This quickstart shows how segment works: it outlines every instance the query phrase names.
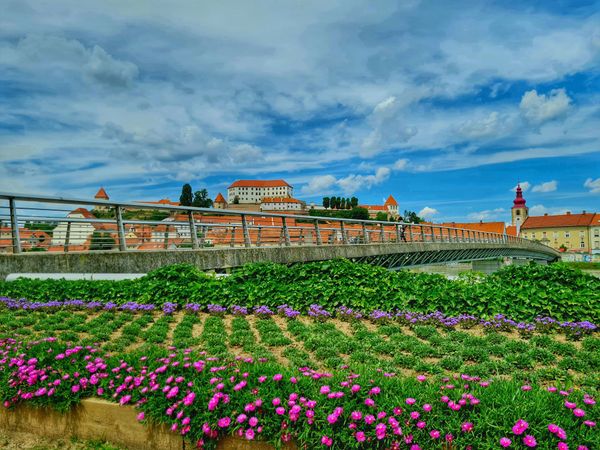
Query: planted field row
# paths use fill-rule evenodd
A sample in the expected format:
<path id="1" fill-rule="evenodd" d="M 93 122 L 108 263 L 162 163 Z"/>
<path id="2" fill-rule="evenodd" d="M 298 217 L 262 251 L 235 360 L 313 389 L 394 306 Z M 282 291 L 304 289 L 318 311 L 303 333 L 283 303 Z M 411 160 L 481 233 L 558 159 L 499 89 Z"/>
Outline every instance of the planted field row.
<path id="1" fill-rule="evenodd" d="M 523 338 L 518 333 L 486 332 L 480 327 L 462 330 L 423 325 L 404 326 L 396 323 L 347 322 L 337 319 L 322 321 L 305 318 L 287 319 L 280 317 L 261 318 L 250 316 L 187 314 L 164 315 L 150 312 L 136 314 L 120 311 L 88 313 L 63 310 L 52 313 L 37 311 L 0 311 L 0 338 L 15 337 L 31 340 L 54 336 L 61 341 L 81 345 L 99 344 L 104 350 L 117 354 L 135 351 L 145 351 L 153 346 L 189 348 L 220 358 L 249 357 L 274 361 L 293 367 L 305 366 L 323 369 L 333 369 L 345 364 L 368 364 L 385 372 L 412 375 L 419 373 L 440 374 L 466 373 L 483 377 L 516 375 L 521 379 L 543 382 L 560 381 L 590 386 L 600 382 L 600 337 L 589 336 L 580 341 L 570 342 L 560 335 L 538 334 Z"/>

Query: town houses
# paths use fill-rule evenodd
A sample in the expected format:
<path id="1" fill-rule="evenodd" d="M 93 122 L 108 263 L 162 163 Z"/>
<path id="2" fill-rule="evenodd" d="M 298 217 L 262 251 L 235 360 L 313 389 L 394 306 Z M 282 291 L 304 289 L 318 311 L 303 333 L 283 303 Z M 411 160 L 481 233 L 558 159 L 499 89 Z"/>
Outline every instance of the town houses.
<path id="1" fill-rule="evenodd" d="M 223 210 L 304 215 L 337 212 L 331 209 L 295 198 L 293 186 L 283 179 L 265 180 L 235 180 L 228 186 L 226 196 L 219 192 L 212 202 L 212 212 L 193 213 L 201 245 L 234 245 L 243 239 L 241 216 L 219 213 Z M 591 259 L 600 259 L 600 213 L 585 211 L 578 213 L 567 211 L 562 214 L 531 216 L 522 188 L 518 184 L 511 209 L 511 222 L 443 222 L 436 225 L 472 231 L 491 232 L 508 236 L 518 236 L 543 243 L 564 253 L 565 258 L 580 259 L 586 255 Z M 119 239 L 114 213 L 107 190 L 101 186 L 94 197 L 95 203 L 88 208 L 79 207 L 67 213 L 63 220 L 46 224 L 42 229 L 24 227 L 19 229 L 21 248 L 25 251 L 40 251 L 57 252 L 68 251 L 113 250 L 123 244 Z M 163 198 L 158 200 L 146 200 L 131 202 L 140 205 L 140 209 L 130 205 L 123 208 L 124 228 L 124 245 L 130 250 L 172 249 L 191 246 L 189 214 L 177 209 L 181 203 Z M 369 219 L 395 221 L 402 220 L 398 200 L 389 194 L 383 204 L 359 204 L 355 197 L 352 204 L 367 211 Z M 281 219 L 267 215 L 250 215 L 246 220 L 253 228 L 250 234 L 265 243 L 281 241 L 281 236 L 270 230 L 281 224 Z M 0 252 L 11 252 L 13 237 L 10 227 L 0 225 Z M 288 226 L 294 223 L 291 217 Z M 306 239 L 300 234 L 298 239 Z"/>

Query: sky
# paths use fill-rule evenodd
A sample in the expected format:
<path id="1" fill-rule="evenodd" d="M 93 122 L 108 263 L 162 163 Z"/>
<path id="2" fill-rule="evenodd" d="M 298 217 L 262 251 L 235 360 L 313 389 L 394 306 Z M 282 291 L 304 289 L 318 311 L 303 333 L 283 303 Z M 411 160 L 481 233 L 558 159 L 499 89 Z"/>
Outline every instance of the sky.
<path id="1" fill-rule="evenodd" d="M 294 197 L 320 204 L 323 196 L 358 196 L 361 203 L 380 204 L 392 193 L 403 210 L 413 210 L 433 221 L 509 220 L 515 186 L 520 181 L 531 214 L 600 211 L 600 1 L 366 1 L 346 0 L 260 1 L 160 1 L 0 0 L 0 191 L 89 198 L 103 185 L 112 199 L 121 201 L 178 199 L 183 182 L 196 189 L 207 188 L 213 198 L 236 179 L 284 179 L 294 186 Z"/>

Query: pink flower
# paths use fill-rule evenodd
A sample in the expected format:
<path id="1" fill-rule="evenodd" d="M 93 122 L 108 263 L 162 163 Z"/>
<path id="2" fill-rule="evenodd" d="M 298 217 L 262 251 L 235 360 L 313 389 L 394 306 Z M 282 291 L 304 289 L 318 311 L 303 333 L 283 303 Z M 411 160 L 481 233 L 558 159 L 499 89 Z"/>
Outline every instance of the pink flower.
<path id="1" fill-rule="evenodd" d="M 143 421 L 145 417 L 145 413 L 144 412 L 140 412 L 137 416 L 137 420 L 139 421 Z"/>
<path id="2" fill-rule="evenodd" d="M 548 429 L 552 434 L 557 433 L 557 432 L 559 428 L 556 424 L 550 424 L 548 425 Z"/>
<path id="3" fill-rule="evenodd" d="M 461 430 L 464 432 L 468 432 L 472 431 L 474 426 L 473 423 L 469 422 L 466 422 L 461 425 Z"/>
<path id="4" fill-rule="evenodd" d="M 573 411 L 573 414 L 577 417 L 584 417 L 586 413 L 585 412 L 585 411 L 579 408 L 575 408 Z"/>
<path id="5" fill-rule="evenodd" d="M 240 413 L 236 419 L 236 422 L 241 424 L 242 423 L 246 421 L 247 417 L 247 415 L 242 413 L 241 415 Z"/>
<path id="6" fill-rule="evenodd" d="M 329 416 L 328 414 L 327 420 L 329 423 L 329 424 L 333 425 L 338 420 L 338 416 L 334 414 L 330 414 Z"/>
<path id="7" fill-rule="evenodd" d="M 523 385 L 522 387 L 521 385 L 521 390 L 524 391 L 529 391 L 533 388 L 529 385 Z"/>
<path id="8" fill-rule="evenodd" d="M 418 419 L 420 416 L 419 412 L 415 411 L 414 411 L 410 413 L 410 417 L 414 420 Z"/>
<path id="9" fill-rule="evenodd" d="M 569 409 L 573 409 L 576 408 L 576 403 L 573 402 L 565 401 L 564 406 Z"/>
<path id="10" fill-rule="evenodd" d="M 255 436 L 255 433 L 253 429 L 252 428 L 248 428 L 245 432 L 245 438 L 248 440 L 253 440 Z"/>
<path id="11" fill-rule="evenodd" d="M 585 425 L 589 427 L 594 427 L 596 426 L 596 422 L 589 420 L 587 420 L 583 422 L 584 424 Z"/>
<path id="12" fill-rule="evenodd" d="M 584 401 L 585 404 L 590 405 L 595 405 L 596 403 L 596 401 L 591 397 L 585 397 L 583 401 Z"/>
<path id="13" fill-rule="evenodd" d="M 258 423 L 258 418 L 254 416 L 250 418 L 248 422 L 251 427 L 256 427 Z"/>
<path id="14" fill-rule="evenodd" d="M 528 427 L 528 423 L 525 421 L 521 419 L 519 419 L 515 424 L 512 429 L 512 430 L 515 435 L 519 435 L 523 434 Z"/>
<path id="15" fill-rule="evenodd" d="M 548 388 L 547 386 L 547 391 L 552 393 L 557 392 L 557 388 L 553 386 L 549 386 Z"/>
<path id="16" fill-rule="evenodd" d="M 417 401 L 413 398 L 407 398 L 406 400 L 406 404 L 409 405 L 414 405 L 416 402 Z"/>
<path id="17" fill-rule="evenodd" d="M 366 398 L 364 402 L 365 405 L 370 407 L 374 407 L 375 406 L 375 402 L 374 400 L 370 398 Z"/>
<path id="18" fill-rule="evenodd" d="M 506 448 L 510 446 L 512 442 L 509 438 L 505 437 L 502 437 L 499 442 L 502 447 Z"/>
<path id="19" fill-rule="evenodd" d="M 436 439 L 440 438 L 440 432 L 437 430 L 433 430 L 429 432 L 431 439 Z"/>
<path id="20" fill-rule="evenodd" d="M 419 375 L 416 377 L 419 382 L 423 382 L 426 381 L 426 376 L 424 375 Z"/>
<path id="21" fill-rule="evenodd" d="M 351 419 L 356 421 L 361 419 L 362 417 L 362 413 L 359 411 L 353 411 L 351 414 Z"/>
<path id="22" fill-rule="evenodd" d="M 360 385 L 356 384 L 354 384 L 351 388 L 351 392 L 354 393 L 355 393 L 359 392 L 361 388 Z"/>
<path id="23" fill-rule="evenodd" d="M 219 419 L 217 423 L 217 425 L 221 428 L 225 428 L 229 426 L 231 421 L 230 417 L 224 417 L 220 419 Z"/>
<path id="24" fill-rule="evenodd" d="M 557 448 L 559 450 L 568 450 L 568 446 L 564 441 L 563 443 L 562 441 L 558 443 Z"/>
<path id="25" fill-rule="evenodd" d="M 327 385 L 323 385 L 325 386 L 321 386 L 320 391 L 320 393 L 325 395 L 326 394 L 330 393 L 330 387 Z"/>
<path id="26" fill-rule="evenodd" d="M 332 438 L 329 437 L 325 435 L 323 437 L 322 435 L 321 443 L 326 446 L 328 447 L 332 446 L 333 441 Z"/>
<path id="27" fill-rule="evenodd" d="M 426 412 L 430 412 L 432 410 L 432 406 L 429 404 L 424 404 L 423 406 L 423 410 Z"/>
<path id="28" fill-rule="evenodd" d="M 369 424 L 369 425 L 374 423 L 376 419 L 375 418 L 373 415 L 367 415 L 364 420 L 365 420 L 366 423 Z"/>
<path id="29" fill-rule="evenodd" d="M 418 427 L 416 428 L 422 429 L 426 427 L 426 422 L 422 421 L 418 421 L 420 422 L 417 422 L 416 426 Z"/>
<path id="30" fill-rule="evenodd" d="M 284 415 L 285 413 L 285 409 L 282 407 L 277 407 L 275 411 L 276 413 L 276 414 L 280 415 Z"/>
<path id="31" fill-rule="evenodd" d="M 282 374 L 276 374 L 273 376 L 273 380 L 275 381 L 279 381 L 282 380 L 283 377 Z"/>
<path id="32" fill-rule="evenodd" d="M 528 447 L 536 447 L 537 445 L 537 443 L 535 439 L 532 435 L 526 435 L 523 439 L 523 444 Z"/>
<path id="33" fill-rule="evenodd" d="M 366 439 L 365 433 L 361 431 L 360 431 L 356 433 L 355 437 L 358 442 L 364 442 Z"/>

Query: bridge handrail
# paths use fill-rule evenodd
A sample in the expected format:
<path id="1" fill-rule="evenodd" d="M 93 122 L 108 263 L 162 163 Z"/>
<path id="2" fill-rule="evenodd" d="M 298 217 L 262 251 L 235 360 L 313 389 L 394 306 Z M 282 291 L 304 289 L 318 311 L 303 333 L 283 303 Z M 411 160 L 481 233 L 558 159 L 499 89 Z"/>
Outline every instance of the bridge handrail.
<path id="1" fill-rule="evenodd" d="M 456 227 L 450 227 L 426 223 L 417 224 L 400 222 L 341 218 L 226 209 L 205 208 L 155 203 L 104 201 L 106 200 L 73 198 L 0 192 L 0 200 L 8 200 L 8 207 L 0 206 L 0 220 L 9 217 L 12 253 L 22 253 L 22 247 L 19 232 L 19 222 L 55 222 L 67 224 L 64 247 L 66 253 L 69 248 L 70 232 L 74 234 L 82 231 L 71 230 L 71 224 L 83 223 L 94 224 L 110 224 L 116 234 L 119 251 L 128 251 L 124 224 L 134 225 L 167 226 L 166 245 L 168 244 L 169 227 L 181 228 L 187 227 L 191 246 L 194 250 L 205 245 L 207 231 L 198 233 L 198 229 L 220 228 L 231 229 L 230 246 L 235 245 L 235 228 L 241 228 L 243 245 L 248 248 L 253 245 L 250 235 L 250 230 L 258 230 L 258 237 L 254 245 L 260 246 L 261 230 L 280 229 L 279 245 L 291 246 L 290 231 L 300 230 L 299 244 L 305 246 L 303 230 L 308 228 L 310 235 L 314 234 L 316 246 L 324 243 L 321 233 L 328 233 L 327 244 L 345 244 L 370 243 L 373 234 L 379 237 L 378 242 L 467 242 L 490 243 L 520 243 L 544 247 L 548 251 L 555 251 L 544 245 L 518 237 L 503 234 Z M 17 202 L 21 203 L 62 204 L 99 207 L 105 210 L 113 209 L 115 219 L 61 217 L 27 216 L 18 214 L 18 210 L 45 211 L 58 211 L 51 208 L 30 207 L 17 206 Z M 123 219 L 122 214 L 124 210 L 139 209 L 164 211 L 174 214 L 187 215 L 188 220 L 147 220 Z M 235 223 L 204 222 L 198 219 L 203 215 L 234 216 L 239 218 L 239 222 Z M 280 224 L 266 225 L 253 223 L 252 218 L 277 218 Z M 349 240 L 349 233 L 359 231 L 358 235 Z M 5 209 L 9 210 L 8 215 L 1 213 Z M 111 247 L 116 243 L 110 237 Z M 311 222 L 306 227 L 302 222 Z M 294 221 L 295 225 L 287 223 Z"/>

